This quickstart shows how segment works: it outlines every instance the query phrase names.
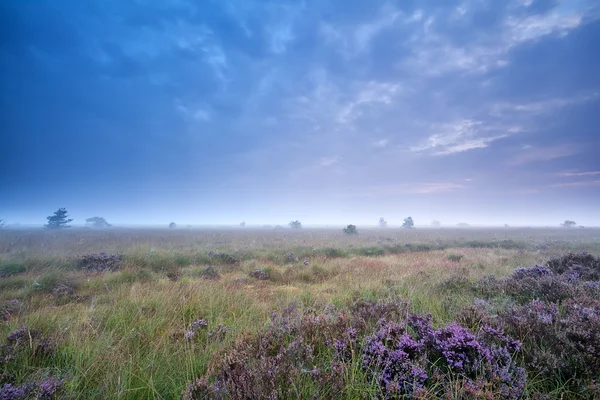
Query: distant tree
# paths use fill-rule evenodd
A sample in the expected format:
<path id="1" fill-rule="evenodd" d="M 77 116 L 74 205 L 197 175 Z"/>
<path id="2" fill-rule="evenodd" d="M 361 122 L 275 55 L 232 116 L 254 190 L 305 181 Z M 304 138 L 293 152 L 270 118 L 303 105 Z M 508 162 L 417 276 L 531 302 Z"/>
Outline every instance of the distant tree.
<path id="1" fill-rule="evenodd" d="M 348 235 L 352 235 L 359 234 L 355 225 L 350 224 L 345 228 L 343 228 L 343 232 Z"/>
<path id="2" fill-rule="evenodd" d="M 415 227 L 414 226 L 414 222 L 412 218 L 413 217 L 409 217 L 405 218 L 403 223 L 402 226 L 403 228 L 407 228 L 407 229 Z"/>
<path id="3" fill-rule="evenodd" d="M 387 227 L 387 221 L 382 217 L 381 217 L 378 222 L 379 226 L 383 228 Z"/>
<path id="4" fill-rule="evenodd" d="M 441 225 L 440 221 L 434 220 L 433 222 L 432 220 L 431 226 L 434 227 L 438 228 L 442 226 Z"/>
<path id="5" fill-rule="evenodd" d="M 302 225 L 300 221 L 296 220 L 297 221 L 291 221 L 289 224 L 289 226 L 293 229 L 298 229 L 302 228 Z"/>
<path id="6" fill-rule="evenodd" d="M 68 219 L 67 211 L 64 207 L 59 209 L 51 216 L 47 216 L 48 223 L 44 226 L 49 229 L 59 229 L 71 227 L 67 224 L 73 221 L 73 219 Z"/>
<path id="7" fill-rule="evenodd" d="M 175 222 L 171 222 L 169 225 L 169 228 L 173 229 L 177 227 L 175 226 L 177 226 Z"/>
<path id="8" fill-rule="evenodd" d="M 240 227 L 245 227 L 246 225 L 246 223 L 245 222 L 241 222 L 240 225 Z"/>
<path id="9" fill-rule="evenodd" d="M 458 223 L 457 226 L 460 227 L 469 227 L 471 226 L 467 223 L 461 222 L 463 223 Z"/>
<path id="10" fill-rule="evenodd" d="M 5 220 L 1 219 L 0 220 L 0 227 L 4 226 L 5 224 Z"/>
<path id="11" fill-rule="evenodd" d="M 91 217 L 86 219 L 86 225 L 87 225 L 93 228 L 107 228 L 113 226 L 107 222 L 104 217 Z"/>
<path id="12" fill-rule="evenodd" d="M 505 228 L 509 228 L 510 227 L 509 224 L 505 224 L 504 226 Z"/>
<path id="13" fill-rule="evenodd" d="M 570 220 L 566 220 L 560 225 L 563 227 L 564 227 L 568 228 L 573 227 L 577 225 L 575 221 Z"/>

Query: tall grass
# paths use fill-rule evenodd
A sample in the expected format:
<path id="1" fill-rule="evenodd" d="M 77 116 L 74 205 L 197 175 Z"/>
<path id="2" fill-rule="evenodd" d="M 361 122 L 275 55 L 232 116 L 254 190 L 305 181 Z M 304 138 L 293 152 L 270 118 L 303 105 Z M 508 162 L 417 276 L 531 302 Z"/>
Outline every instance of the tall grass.
<path id="1" fill-rule="evenodd" d="M 460 309 L 474 300 L 475 294 L 462 284 L 490 274 L 506 277 L 517 267 L 542 263 L 562 249 L 587 249 L 597 247 L 597 232 L 575 235 L 570 231 L 539 231 L 534 238 L 525 237 L 518 231 L 503 232 L 469 231 L 365 230 L 357 237 L 348 237 L 340 232 L 326 231 L 277 232 L 273 231 L 109 231 L 101 232 L 77 230 L 56 233 L 19 231 L 0 231 L 0 248 L 5 251 L 0 262 L 0 271 L 9 271 L 0 280 L 0 312 L 7 301 L 17 299 L 24 307 L 8 314 L 0 327 L 2 337 L 21 326 L 40 331 L 57 344 L 53 356 L 43 360 L 19 359 L 0 366 L 0 373 L 10 370 L 17 384 L 45 374 L 65 378 L 67 392 L 77 398 L 166 399 L 179 398 L 187 383 L 211 371 L 214 361 L 238 340 L 261 331 L 269 321 L 270 311 L 295 303 L 307 309 L 319 304 L 346 305 L 354 301 L 400 296 L 411 301 L 416 312 L 433 314 L 434 325 L 451 321 Z M 126 255 L 118 272 L 96 273 L 77 269 L 77 258 L 83 254 L 102 251 Z M 346 370 L 351 383 L 340 396 L 344 398 L 371 398 L 377 395 L 376 388 L 360 368 Z M 192 322 L 204 318 L 209 326 L 189 340 L 184 337 Z M 221 279 L 204 279 L 202 270 L 211 264 Z M 54 291 L 60 285 L 72 288 L 73 296 L 59 298 Z M 257 280 L 250 275 L 256 269 L 268 270 L 269 280 Z M 224 336 L 208 336 L 220 323 L 229 329 Z M 562 239 L 556 247 L 543 248 L 539 243 Z M 235 262 L 212 256 L 210 252 L 231 255 Z M 173 270 L 179 271 L 175 282 L 166 275 Z M 310 393 L 310 386 L 298 387 L 299 393 Z M 289 261 L 288 253 L 292 253 L 300 262 Z"/>

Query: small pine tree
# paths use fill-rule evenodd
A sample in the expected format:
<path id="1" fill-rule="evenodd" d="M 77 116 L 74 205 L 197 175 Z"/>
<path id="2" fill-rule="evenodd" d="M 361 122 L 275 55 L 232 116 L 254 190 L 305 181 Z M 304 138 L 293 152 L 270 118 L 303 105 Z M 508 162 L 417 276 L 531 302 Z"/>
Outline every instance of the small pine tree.
<path id="1" fill-rule="evenodd" d="M 403 223 L 402 226 L 404 228 L 413 228 L 414 226 L 414 222 L 412 218 L 413 217 L 409 217 L 405 218 Z"/>
<path id="2" fill-rule="evenodd" d="M 176 228 L 176 223 L 172 222 L 169 224 L 169 228 L 173 229 Z"/>
<path id="3" fill-rule="evenodd" d="M 44 226 L 49 229 L 59 229 L 71 227 L 67 224 L 73 221 L 73 219 L 68 219 L 67 210 L 63 207 L 55 211 L 54 215 L 47 217 L 48 223 Z"/>
<path id="4" fill-rule="evenodd" d="M 359 234 L 355 225 L 350 224 L 345 228 L 343 230 L 344 233 L 348 235 L 352 235 Z"/>
<path id="5" fill-rule="evenodd" d="M 382 217 L 381 217 L 378 222 L 379 226 L 383 228 L 387 227 L 387 221 Z"/>

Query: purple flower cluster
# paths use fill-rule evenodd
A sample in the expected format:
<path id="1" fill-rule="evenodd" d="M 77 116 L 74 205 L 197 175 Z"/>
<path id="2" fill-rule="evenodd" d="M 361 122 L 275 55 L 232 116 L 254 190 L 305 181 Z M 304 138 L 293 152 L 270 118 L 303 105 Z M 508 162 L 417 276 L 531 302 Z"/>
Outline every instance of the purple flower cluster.
<path id="1" fill-rule="evenodd" d="M 261 280 L 266 280 L 270 279 L 270 276 L 266 271 L 259 269 L 256 270 L 250 273 L 250 276 L 256 279 Z"/>
<path id="2" fill-rule="evenodd" d="M 423 388 L 428 375 L 425 369 L 425 346 L 423 342 L 415 340 L 407 331 L 405 325 L 394 323 L 383 323 L 376 333 L 366 339 L 362 359 L 363 366 L 368 371 L 377 371 L 378 379 L 384 391 L 390 395 L 405 395 L 410 397 Z"/>
<path id="3" fill-rule="evenodd" d="M 196 335 L 196 331 L 197 331 L 202 328 L 204 328 L 208 326 L 208 322 L 204 319 L 200 319 L 190 323 L 190 329 L 184 333 L 184 338 L 189 341 L 193 339 Z M 218 325 L 221 326 L 222 324 Z"/>
<path id="4" fill-rule="evenodd" d="M 4 385 L 0 389 L 0 400 L 23 400 L 30 396 L 31 389 L 29 385 L 15 386 L 9 383 Z"/>
<path id="5" fill-rule="evenodd" d="M 201 320 L 193 321 L 191 324 L 191 326 L 192 330 L 196 330 L 203 327 L 207 327 L 208 325 L 207 321 L 203 319 L 199 319 Z"/>
<path id="6" fill-rule="evenodd" d="M 536 265 L 535 267 L 522 267 L 515 270 L 513 274 L 513 278 L 518 279 L 527 278 L 525 277 L 533 278 L 537 278 L 552 275 L 552 271 L 548 268 L 540 265 Z"/>
<path id="7" fill-rule="evenodd" d="M 519 349 L 520 343 L 506 336 L 502 330 L 487 326 L 482 327 L 476 334 L 454 322 L 437 330 L 431 327 L 431 317 L 411 314 L 405 324 L 390 322 L 382 322 L 378 331 L 366 339 L 362 357 L 365 370 L 375 374 L 380 383 L 386 397 L 404 396 L 409 398 L 422 394 L 427 385 L 438 387 L 441 394 L 450 390 L 450 381 L 459 382 L 474 393 L 490 389 L 506 398 L 512 399 L 521 396 L 524 390 L 527 374 L 513 362 L 511 354 Z"/>
<path id="8" fill-rule="evenodd" d="M 208 337 L 210 338 L 214 338 L 220 340 L 222 340 L 225 336 L 229 330 L 229 328 L 220 322 L 217 327 L 217 328 L 210 332 L 209 331 Z"/>
<path id="9" fill-rule="evenodd" d="M 57 399 L 60 395 L 64 386 L 64 380 L 53 377 L 49 377 L 38 384 L 31 383 L 27 383 L 17 386 L 9 383 L 0 387 L 0 400 L 22 400 L 29 399 L 50 400 Z"/>
<path id="10" fill-rule="evenodd" d="M 36 398 L 41 399 L 48 399 L 46 400 L 54 399 L 57 394 L 61 391 L 64 385 L 64 380 L 53 377 L 50 377 L 40 383 L 38 393 Z"/>

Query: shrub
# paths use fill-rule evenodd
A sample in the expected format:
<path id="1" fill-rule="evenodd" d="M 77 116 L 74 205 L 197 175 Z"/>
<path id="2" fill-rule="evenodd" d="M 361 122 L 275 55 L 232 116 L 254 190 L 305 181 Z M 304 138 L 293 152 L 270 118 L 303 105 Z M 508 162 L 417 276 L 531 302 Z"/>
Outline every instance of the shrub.
<path id="1" fill-rule="evenodd" d="M 5 278 L 22 273 L 26 272 L 26 267 L 20 264 L 12 263 L 8 264 L 6 264 L 0 265 L 0 278 Z"/>
<path id="2" fill-rule="evenodd" d="M 324 255 L 330 258 L 334 258 L 343 257 L 344 255 L 342 251 L 338 249 L 334 248 L 325 248 L 323 251 Z"/>
<path id="3" fill-rule="evenodd" d="M 534 300 L 522 306 L 514 307 L 504 312 L 499 315 L 499 322 L 506 330 L 510 334 L 522 340 L 523 344 L 522 354 L 526 368 L 533 373 L 545 376 L 551 376 L 562 382 L 567 382 L 577 390 L 583 385 L 588 384 L 600 374 L 600 318 L 600 301 L 585 296 L 566 300 L 561 308 L 555 303 L 546 302 L 539 300 Z"/>
<path id="4" fill-rule="evenodd" d="M 573 275 L 585 280 L 600 280 L 600 257 L 596 258 L 590 254 L 585 252 L 581 253 L 569 253 L 562 257 L 549 260 L 547 264 L 548 268 L 557 274 L 564 274 Z"/>
<path id="5" fill-rule="evenodd" d="M 271 278 L 270 277 L 269 273 L 261 269 L 258 269 L 251 272 L 250 275 L 252 277 L 259 280 L 268 280 Z"/>
<path id="6" fill-rule="evenodd" d="M 361 254 L 368 257 L 374 257 L 381 256 L 385 255 L 385 251 L 383 248 L 372 246 L 373 247 L 368 247 L 360 249 L 360 254 Z"/>
<path id="7" fill-rule="evenodd" d="M 211 280 L 216 280 L 220 279 L 220 275 L 219 274 L 215 269 L 215 268 L 211 266 L 207 266 L 207 267 L 203 269 L 200 276 L 204 279 Z"/>
<path id="8" fill-rule="evenodd" d="M 344 228 L 343 227 L 343 232 L 348 235 L 354 235 L 359 234 L 355 225 L 353 225 L 351 224 Z"/>
<path id="9" fill-rule="evenodd" d="M 463 259 L 464 255 L 458 254 L 449 254 L 447 257 L 448 260 L 454 262 L 459 262 Z"/>
<path id="10" fill-rule="evenodd" d="M 120 269 L 123 256 L 116 254 L 108 254 L 103 252 L 96 254 L 94 253 L 86 254 L 80 257 L 78 263 L 80 268 L 82 269 L 99 273 L 106 272 L 112 272 L 116 271 Z"/>
<path id="11" fill-rule="evenodd" d="M 231 265 L 239 263 L 239 259 L 236 257 L 230 254 L 226 253 L 218 253 L 211 251 L 210 250 L 209 255 L 210 257 L 217 262 L 228 265 Z"/>

